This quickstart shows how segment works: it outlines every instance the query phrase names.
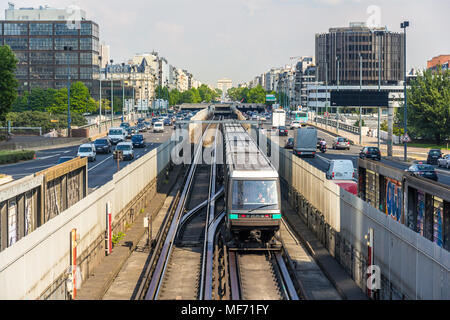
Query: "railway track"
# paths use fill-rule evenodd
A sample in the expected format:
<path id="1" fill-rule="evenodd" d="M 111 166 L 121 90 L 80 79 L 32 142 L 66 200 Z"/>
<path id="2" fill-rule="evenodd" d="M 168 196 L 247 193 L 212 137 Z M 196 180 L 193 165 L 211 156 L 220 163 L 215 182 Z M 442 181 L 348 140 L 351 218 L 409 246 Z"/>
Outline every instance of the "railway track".
<path id="1" fill-rule="evenodd" d="M 209 255 L 207 251 L 209 247 L 208 234 L 209 226 L 214 220 L 215 216 L 214 203 L 220 193 L 216 194 L 215 166 L 200 164 L 206 143 L 211 147 L 211 140 L 214 149 L 218 126 L 219 125 L 208 126 L 200 139 L 194 154 L 193 160 L 185 180 L 183 191 L 178 195 L 160 233 L 158 237 L 158 241 L 151 260 L 145 273 L 146 279 L 139 289 L 138 298 L 147 300 L 186 299 L 202 299 L 206 281 L 210 281 L 210 277 L 206 273 L 210 268 L 207 262 Z"/>

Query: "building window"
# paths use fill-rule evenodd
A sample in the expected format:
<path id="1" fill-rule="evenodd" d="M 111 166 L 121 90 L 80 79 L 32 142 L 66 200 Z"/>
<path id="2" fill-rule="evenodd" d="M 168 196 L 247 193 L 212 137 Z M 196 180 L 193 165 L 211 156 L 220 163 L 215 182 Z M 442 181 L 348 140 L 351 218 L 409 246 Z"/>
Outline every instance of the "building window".
<path id="1" fill-rule="evenodd" d="M 36 23 L 31 23 L 30 26 L 30 35 L 53 35 L 53 28 L 52 24 Z"/>
<path id="2" fill-rule="evenodd" d="M 18 64 L 21 65 L 28 64 L 28 53 L 26 52 L 14 52 L 14 53 L 16 57 L 19 61 Z"/>
<path id="3" fill-rule="evenodd" d="M 53 48 L 53 42 L 51 38 L 30 38 L 30 50 L 52 50 Z"/>
<path id="4" fill-rule="evenodd" d="M 5 38 L 5 45 L 9 45 L 10 46 L 12 50 L 28 50 L 28 42 L 26 38 Z"/>
<path id="5" fill-rule="evenodd" d="M 83 35 L 88 35 L 88 36 L 92 35 L 92 24 L 88 23 L 82 23 L 81 25 L 81 29 L 80 34 Z"/>
<path id="6" fill-rule="evenodd" d="M 4 26 L 4 34 L 7 35 L 28 35 L 28 28 L 26 23 L 5 23 Z"/>
<path id="7" fill-rule="evenodd" d="M 71 65 L 78 65 L 78 53 L 73 53 L 57 52 L 59 53 L 55 53 L 55 64 L 60 65 L 67 65 L 68 63 Z"/>
<path id="8" fill-rule="evenodd" d="M 55 73 L 55 78 L 58 79 L 67 79 L 68 73 L 68 68 L 66 67 L 57 67 Z M 73 79 L 78 79 L 78 69 L 76 68 L 70 68 L 70 78 Z"/>
<path id="9" fill-rule="evenodd" d="M 58 38 L 56 39 L 55 40 L 55 50 L 64 50 L 64 48 L 65 46 L 72 47 L 72 50 L 78 50 L 78 39 L 68 38 Z"/>
<path id="10" fill-rule="evenodd" d="M 92 38 L 81 38 L 80 41 L 80 50 L 87 50 L 92 51 L 93 49 L 92 42 Z"/>
<path id="11" fill-rule="evenodd" d="M 55 35 L 78 35 L 78 29 L 74 28 L 75 29 L 69 29 L 67 25 L 67 23 L 55 23 Z"/>
<path id="12" fill-rule="evenodd" d="M 27 79 L 28 77 L 28 66 L 18 66 L 15 72 L 17 78 L 20 79 Z"/>
<path id="13" fill-rule="evenodd" d="M 53 58 L 54 54 L 53 53 L 43 52 L 31 52 L 30 55 L 30 64 L 34 65 L 45 64 L 43 65 L 53 64 Z"/>
<path id="14" fill-rule="evenodd" d="M 80 53 L 80 64 L 83 65 L 90 65 L 94 64 L 93 57 L 92 53 Z"/>
<path id="15" fill-rule="evenodd" d="M 30 79 L 53 79 L 54 77 L 54 67 L 48 66 L 31 66 L 30 69 Z"/>
<path id="16" fill-rule="evenodd" d="M 93 71 L 94 70 L 90 67 L 80 67 L 80 79 L 92 79 Z"/>

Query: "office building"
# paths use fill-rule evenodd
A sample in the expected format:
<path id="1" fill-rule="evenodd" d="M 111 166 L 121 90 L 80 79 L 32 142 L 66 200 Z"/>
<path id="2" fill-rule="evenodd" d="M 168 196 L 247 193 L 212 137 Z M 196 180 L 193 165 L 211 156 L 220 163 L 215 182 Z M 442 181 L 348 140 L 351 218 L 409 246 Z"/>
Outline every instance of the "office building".
<path id="1" fill-rule="evenodd" d="M 360 85 L 360 73 L 362 70 L 362 84 L 367 85 L 378 84 L 379 74 L 381 68 L 381 83 L 384 85 L 394 85 L 404 80 L 404 33 L 399 33 L 391 32 L 384 28 L 370 28 L 366 27 L 365 23 L 350 23 L 350 27 L 331 28 L 328 33 L 315 34 L 315 47 L 316 65 L 318 68 L 318 81 L 325 82 L 336 85 L 339 78 L 339 83 L 343 85 Z M 360 63 L 360 56 L 362 60 L 362 69 Z M 339 66 L 339 77 L 337 71 Z"/>
<path id="2" fill-rule="evenodd" d="M 62 13 L 67 11 L 63 9 L 54 9 L 46 7 L 21 9 L 14 9 L 12 4 L 5 12 L 5 20 L 0 21 L 0 45 L 9 45 L 19 61 L 16 72 L 19 83 L 18 94 L 28 91 L 35 87 L 60 89 L 67 86 L 69 67 L 71 82 L 82 81 L 90 90 L 92 95 L 98 83 L 99 67 L 99 25 L 92 21 L 85 20 L 85 12 L 79 13 L 80 20 L 73 24 L 66 22 L 67 16 Z"/>

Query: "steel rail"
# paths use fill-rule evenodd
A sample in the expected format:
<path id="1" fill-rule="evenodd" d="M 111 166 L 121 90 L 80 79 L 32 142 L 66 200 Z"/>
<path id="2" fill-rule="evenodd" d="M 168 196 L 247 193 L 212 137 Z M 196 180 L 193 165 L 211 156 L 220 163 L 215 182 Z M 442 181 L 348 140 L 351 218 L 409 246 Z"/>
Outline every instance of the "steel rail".
<path id="1" fill-rule="evenodd" d="M 214 236 L 218 223 L 211 231 L 210 225 L 215 217 L 215 201 L 214 196 L 216 193 L 215 189 L 216 185 L 217 140 L 219 128 L 217 125 L 215 133 L 213 153 L 214 153 L 211 169 L 207 211 L 205 227 L 205 234 L 203 247 L 201 272 L 200 291 L 199 296 L 200 300 L 212 300 L 212 279 L 213 273 L 212 268 L 213 264 Z M 223 212 L 221 216 L 225 216 Z"/>
<path id="2" fill-rule="evenodd" d="M 287 298 L 291 300 L 299 300 L 299 298 L 296 291 L 288 270 L 286 266 L 285 262 L 281 254 L 281 252 L 277 252 L 276 251 L 275 256 L 279 269 L 280 270 L 282 279 L 280 279 L 287 293 Z"/>
<path id="3" fill-rule="evenodd" d="M 181 215 L 185 207 L 187 196 L 191 188 L 196 169 L 200 156 L 202 155 L 203 143 L 204 138 L 208 130 L 208 127 L 200 138 L 194 157 L 194 160 L 190 168 L 187 180 L 179 201 L 169 230 L 167 234 L 165 242 L 158 260 L 157 265 L 153 273 L 149 288 L 145 296 L 145 300 L 150 300 L 157 299 L 165 272 L 167 268 L 169 258 L 173 248 L 173 244 Z"/>

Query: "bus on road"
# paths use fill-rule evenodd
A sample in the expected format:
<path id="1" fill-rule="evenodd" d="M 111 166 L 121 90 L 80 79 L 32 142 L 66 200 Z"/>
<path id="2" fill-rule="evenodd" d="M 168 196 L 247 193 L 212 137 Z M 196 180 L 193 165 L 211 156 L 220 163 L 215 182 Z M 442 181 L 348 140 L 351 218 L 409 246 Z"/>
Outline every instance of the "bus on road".
<path id="1" fill-rule="evenodd" d="M 298 121 L 303 124 L 304 123 L 305 125 L 308 121 L 308 112 L 304 111 L 293 111 L 291 112 L 292 118 L 292 120 Z"/>

